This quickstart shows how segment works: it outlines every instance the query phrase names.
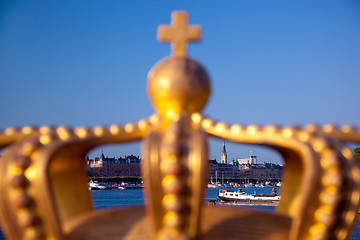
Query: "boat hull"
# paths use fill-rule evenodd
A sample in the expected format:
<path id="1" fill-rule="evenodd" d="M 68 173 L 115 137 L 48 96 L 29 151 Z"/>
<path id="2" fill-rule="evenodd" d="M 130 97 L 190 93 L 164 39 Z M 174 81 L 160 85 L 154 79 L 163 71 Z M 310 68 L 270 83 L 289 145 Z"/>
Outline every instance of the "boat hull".
<path id="1" fill-rule="evenodd" d="M 220 200 L 219 201 L 223 203 L 233 203 L 244 204 L 248 204 L 255 205 L 253 204 L 268 205 L 278 205 L 279 201 L 280 200 L 268 200 L 250 199 L 236 199 L 223 197 L 219 197 Z"/>
<path id="2" fill-rule="evenodd" d="M 243 204 L 253 204 L 272 205 L 276 205 L 278 204 L 280 200 L 280 196 L 276 195 L 249 195 L 243 192 L 234 192 L 230 190 L 220 190 L 219 193 L 219 201 L 222 202 L 229 202 Z"/>

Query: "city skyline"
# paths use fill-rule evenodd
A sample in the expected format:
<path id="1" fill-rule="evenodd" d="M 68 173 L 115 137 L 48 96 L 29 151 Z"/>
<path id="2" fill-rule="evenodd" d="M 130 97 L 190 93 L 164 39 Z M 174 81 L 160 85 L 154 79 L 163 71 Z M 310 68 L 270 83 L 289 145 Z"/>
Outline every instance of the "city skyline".
<path id="1" fill-rule="evenodd" d="M 323 125 L 327 123 L 342 125 L 350 123 L 359 127 L 360 112 L 358 111 L 360 82 L 360 3 L 353 1 L 330 2 L 325 0 L 291 3 L 287 1 L 228 1 L 224 4 L 209 1 L 151 2 L 109 1 L 105 4 L 98 1 L 79 1 L 53 2 L 43 1 L 4 1 L 0 2 L 0 108 L 2 112 L 0 122 L 1 131 L 11 126 L 42 125 L 50 124 L 56 126 L 68 125 L 72 127 L 120 124 L 138 121 L 155 114 L 146 91 L 147 73 L 156 62 L 170 54 L 170 45 L 156 42 L 156 30 L 159 24 L 169 24 L 172 10 L 185 10 L 189 12 L 190 24 L 202 25 L 203 38 L 201 43 L 190 43 L 188 56 L 197 60 L 206 68 L 211 78 L 212 94 L 204 111 L 205 115 L 230 124 L 238 123 L 245 125 L 255 123 L 263 126 L 269 124 L 302 126 L 313 122 Z M 227 142 L 228 158 L 246 156 L 251 150 L 262 158 L 281 163 L 281 156 L 273 151 L 257 146 L 249 146 Z M 102 149 L 107 152 L 141 155 L 140 143 L 130 143 L 123 146 L 102 146 L 89 153 L 90 156 L 99 156 Z M 216 139 L 209 142 L 209 159 L 220 159 L 222 139 Z"/>
<path id="2" fill-rule="evenodd" d="M 121 154 L 111 155 L 107 155 L 107 153 L 102 150 L 101 150 L 100 154 L 97 156 L 94 154 L 88 155 L 89 159 L 93 159 L 98 158 L 103 154 L 106 158 L 122 158 L 128 156 L 135 156 L 141 158 L 142 158 L 141 155 L 131 154 Z M 239 156 L 228 158 L 228 163 L 232 162 L 233 160 L 244 159 L 249 158 L 247 157 L 253 156 L 258 157 L 255 153 L 254 155 L 252 150 L 251 149 L 248 156 Z M 257 157 L 258 163 L 258 164 L 269 163 L 273 163 L 270 161 L 266 161 L 260 158 L 259 160 Z M 220 159 L 219 158 L 216 158 L 208 160 L 215 160 L 219 163 L 221 163 Z M 277 161 L 274 163 L 278 163 Z M 113 151 L 112 154 L 114 154 Z"/>

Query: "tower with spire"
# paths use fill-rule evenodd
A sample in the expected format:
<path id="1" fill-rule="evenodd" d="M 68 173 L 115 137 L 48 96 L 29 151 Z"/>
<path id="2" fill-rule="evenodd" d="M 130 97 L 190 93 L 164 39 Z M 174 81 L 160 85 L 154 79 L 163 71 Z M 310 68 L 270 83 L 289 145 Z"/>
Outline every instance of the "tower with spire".
<path id="1" fill-rule="evenodd" d="M 223 145 L 221 159 L 221 163 L 223 164 L 227 164 L 227 156 L 225 144 L 225 141 L 223 141 Z"/>

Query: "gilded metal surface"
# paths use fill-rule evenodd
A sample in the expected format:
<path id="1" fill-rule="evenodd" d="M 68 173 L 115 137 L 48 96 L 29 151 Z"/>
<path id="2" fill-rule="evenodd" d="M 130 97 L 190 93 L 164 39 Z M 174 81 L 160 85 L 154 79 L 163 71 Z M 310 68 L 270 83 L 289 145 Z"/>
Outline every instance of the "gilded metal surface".
<path id="1" fill-rule="evenodd" d="M 170 57 L 163 60 L 156 64 L 151 70 L 148 75 L 148 92 L 154 106 L 160 115 L 173 114 L 178 114 L 184 111 L 189 112 L 200 112 L 207 102 L 211 91 L 210 81 L 205 69 L 200 64 L 193 60 L 188 58 L 174 58 Z"/>
<path id="2" fill-rule="evenodd" d="M 0 133 L 0 148 L 7 148 L 0 162 L 0 217 L 3 230 L 8 239 L 189 239 L 210 239 L 226 238 L 253 239 L 349 239 L 358 212 L 360 195 L 360 170 L 358 161 L 343 143 L 349 142 L 360 143 L 360 131 L 351 125 L 341 127 L 331 124 L 321 127 L 312 123 L 303 128 L 298 126 L 281 127 L 273 125 L 264 126 L 252 125 L 247 126 L 217 122 L 200 114 L 211 93 L 210 81 L 205 69 L 196 61 L 186 57 L 188 41 L 198 41 L 201 37 L 201 28 L 188 26 L 187 12 L 173 12 L 171 26 L 160 26 L 158 36 L 160 41 L 172 41 L 172 55 L 155 65 L 148 75 L 148 92 L 157 114 L 138 122 L 124 125 L 98 126 L 92 129 L 85 127 L 76 128 L 44 126 L 39 128 L 27 126 L 20 129 L 11 127 Z M 207 137 L 222 138 L 232 142 L 261 145 L 274 149 L 282 155 L 286 164 L 283 182 L 281 203 L 273 214 L 254 210 L 210 208 L 203 207 L 208 177 Z M 143 140 L 143 169 L 147 196 L 146 217 L 143 208 L 94 211 L 88 189 L 84 158 L 89 150 L 100 145 L 126 142 Z"/>
<path id="3" fill-rule="evenodd" d="M 154 189 L 154 191 L 147 191 L 147 198 L 149 201 L 148 209 L 154 220 L 154 225 L 157 239 L 197 239 L 199 236 L 199 222 L 201 207 L 203 203 L 207 181 L 208 164 L 207 161 L 207 145 L 205 135 L 196 127 L 191 123 L 189 114 L 182 114 L 167 120 L 170 122 L 164 121 L 162 126 L 149 135 L 144 143 L 145 158 L 147 161 L 143 162 L 144 180 L 147 185 L 147 189 Z"/>
<path id="4" fill-rule="evenodd" d="M 188 16 L 187 12 L 183 11 L 174 11 L 172 14 L 172 22 L 171 20 L 172 26 L 162 25 L 158 26 L 158 40 L 165 42 L 171 42 L 172 56 L 177 57 L 186 57 L 187 53 L 187 45 L 188 41 L 201 41 L 201 26 L 188 26 Z"/>

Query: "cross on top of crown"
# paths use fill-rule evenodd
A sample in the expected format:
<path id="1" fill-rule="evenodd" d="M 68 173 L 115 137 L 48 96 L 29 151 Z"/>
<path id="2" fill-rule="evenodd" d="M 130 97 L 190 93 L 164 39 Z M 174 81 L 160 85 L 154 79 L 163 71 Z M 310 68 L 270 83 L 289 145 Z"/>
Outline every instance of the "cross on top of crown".
<path id="1" fill-rule="evenodd" d="M 187 45 L 189 41 L 201 41 L 201 27 L 197 25 L 193 26 L 188 26 L 188 13 L 184 11 L 173 11 L 172 16 L 171 25 L 160 25 L 158 28 L 158 40 L 162 42 L 171 42 L 172 54 L 175 57 L 186 57 L 187 53 Z"/>

